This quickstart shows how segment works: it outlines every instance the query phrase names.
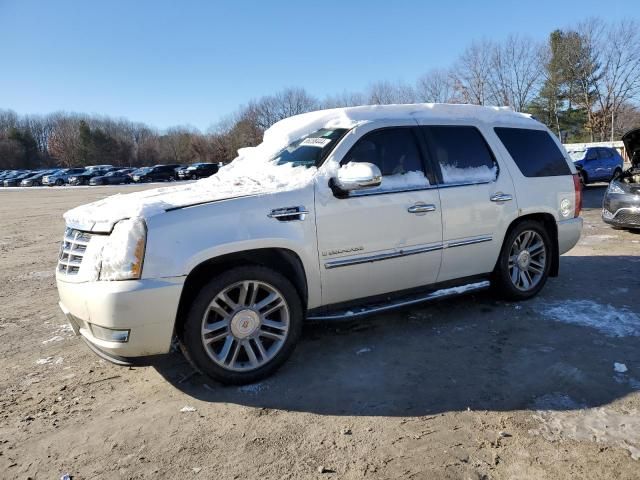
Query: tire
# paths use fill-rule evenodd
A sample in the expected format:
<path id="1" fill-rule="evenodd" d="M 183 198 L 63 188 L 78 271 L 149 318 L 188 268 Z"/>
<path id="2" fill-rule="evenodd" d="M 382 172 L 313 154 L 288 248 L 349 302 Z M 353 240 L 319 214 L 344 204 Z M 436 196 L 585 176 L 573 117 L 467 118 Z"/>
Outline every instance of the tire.
<path id="1" fill-rule="evenodd" d="M 198 178 L 196 174 L 192 174 L 191 177 L 192 180 L 197 180 Z"/>
<path id="2" fill-rule="evenodd" d="M 580 171 L 579 174 L 582 185 L 584 188 L 588 183 L 588 178 L 587 174 L 583 171 Z"/>
<path id="3" fill-rule="evenodd" d="M 303 319 L 302 303 L 295 287 L 280 273 L 262 266 L 242 266 L 227 271 L 214 278 L 202 288 L 190 308 L 182 328 L 178 333 L 181 348 L 185 356 L 197 370 L 223 384 L 241 385 L 256 382 L 274 373 L 293 352 L 301 334 Z M 255 296 L 255 300 L 241 301 L 243 287 L 247 299 Z M 226 293 L 226 300 L 215 300 L 221 293 Z M 277 298 L 260 307 L 272 295 Z M 206 324 L 210 327 L 208 332 L 203 331 Z"/>
<path id="4" fill-rule="evenodd" d="M 543 225 L 535 221 L 527 220 L 518 224 L 508 232 L 502 247 L 499 258 L 493 273 L 492 286 L 496 294 L 503 298 L 510 300 L 525 300 L 533 297 L 539 293 L 546 283 L 553 260 L 553 251 L 551 238 Z M 527 245 L 527 238 L 531 239 Z M 519 249 L 524 243 L 524 248 Z M 542 251 L 538 245 L 542 245 Z M 528 238 L 527 233 L 531 234 Z"/>
<path id="5" fill-rule="evenodd" d="M 61 179 L 57 179 L 55 183 L 56 186 L 60 186 L 64 185 L 64 181 Z"/>

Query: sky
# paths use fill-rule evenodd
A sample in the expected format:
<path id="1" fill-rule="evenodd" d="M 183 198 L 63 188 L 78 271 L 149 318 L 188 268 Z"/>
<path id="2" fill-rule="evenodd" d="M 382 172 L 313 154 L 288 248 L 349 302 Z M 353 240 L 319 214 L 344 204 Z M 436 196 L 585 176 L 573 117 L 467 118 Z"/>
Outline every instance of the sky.
<path id="1" fill-rule="evenodd" d="M 129 118 L 162 129 L 176 125 L 189 125 L 205 131 L 251 99 L 277 92 L 285 87 L 300 86 L 319 98 L 343 92 L 365 91 L 373 82 L 383 80 L 412 83 L 431 68 L 447 68 L 474 39 L 502 40 L 512 33 L 543 41 L 554 28 L 568 27 L 588 17 L 599 17 L 606 21 L 618 21 L 638 11 L 637 0 L 538 0 L 534 2 L 490 1 L 325 0 L 321 2 L 287 1 L 191 1 L 149 0 L 57 1 L 0 0 L 0 109 L 11 109 L 20 114 L 44 114 L 60 110 Z"/>

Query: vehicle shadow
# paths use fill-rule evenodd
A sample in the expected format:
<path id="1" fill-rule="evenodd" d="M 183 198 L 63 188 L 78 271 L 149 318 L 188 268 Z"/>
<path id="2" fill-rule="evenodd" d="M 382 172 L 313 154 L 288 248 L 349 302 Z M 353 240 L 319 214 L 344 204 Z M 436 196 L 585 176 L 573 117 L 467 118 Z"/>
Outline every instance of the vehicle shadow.
<path id="1" fill-rule="evenodd" d="M 511 303 L 495 300 L 489 292 L 460 297 L 399 312 L 346 323 L 311 323 L 306 326 L 301 342 L 291 359 L 272 377 L 258 384 L 241 387 L 224 387 L 193 371 L 179 353 L 166 356 L 153 367 L 176 388 L 197 399 L 209 402 L 229 402 L 248 406 L 335 415 L 398 416 L 418 416 L 449 411 L 480 410 L 505 411 L 519 409 L 573 409 L 607 404 L 640 388 L 640 349 L 640 299 L 629 292 L 640 291 L 640 256 L 590 256 L 586 257 L 561 257 L 561 277 L 551 279 L 538 297 L 527 302 Z M 625 336 L 613 336 L 601 325 L 601 330 L 585 325 L 602 323 L 603 318 L 626 327 Z M 624 374 L 614 373 L 614 362 L 625 363 L 630 370 Z M 575 324 L 552 320 L 550 311 L 567 321 L 572 319 Z"/>

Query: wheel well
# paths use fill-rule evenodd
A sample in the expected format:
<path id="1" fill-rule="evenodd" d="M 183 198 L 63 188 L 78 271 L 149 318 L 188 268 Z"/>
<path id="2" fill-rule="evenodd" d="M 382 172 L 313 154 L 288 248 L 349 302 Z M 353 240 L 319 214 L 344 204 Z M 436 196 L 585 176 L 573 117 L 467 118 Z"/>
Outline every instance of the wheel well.
<path id="1" fill-rule="evenodd" d="M 304 308 L 306 308 L 308 295 L 306 276 L 303 265 L 297 254 L 290 250 L 278 248 L 264 248 L 238 252 L 217 257 L 204 261 L 198 265 L 188 274 L 184 284 L 178 308 L 175 329 L 179 331 L 186 318 L 189 307 L 204 285 L 215 276 L 231 268 L 247 265 L 258 265 L 270 268 L 282 274 L 292 282 L 299 294 Z"/>
<path id="2" fill-rule="evenodd" d="M 553 253 L 552 258 L 552 262 L 549 275 L 553 277 L 557 277 L 559 272 L 559 255 L 558 236 L 557 225 L 555 219 L 551 214 L 545 213 L 535 213 L 521 216 L 514 220 L 510 225 L 505 235 L 505 239 L 514 228 L 520 223 L 524 221 L 531 220 L 535 221 L 543 225 L 545 229 L 551 237 Z"/>

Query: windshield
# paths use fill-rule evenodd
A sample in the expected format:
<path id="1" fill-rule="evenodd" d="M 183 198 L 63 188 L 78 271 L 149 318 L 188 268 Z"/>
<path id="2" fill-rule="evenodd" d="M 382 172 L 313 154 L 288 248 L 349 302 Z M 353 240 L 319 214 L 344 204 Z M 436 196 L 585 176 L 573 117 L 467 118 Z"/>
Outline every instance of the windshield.
<path id="1" fill-rule="evenodd" d="M 568 152 L 570 156 L 573 161 L 578 161 L 583 160 L 586 154 L 586 150 L 573 150 L 575 151 L 570 151 Z"/>
<path id="2" fill-rule="evenodd" d="M 295 141 L 281 151 L 272 159 L 279 165 L 289 164 L 293 166 L 304 166 L 308 167 L 317 166 L 331 150 L 337 141 L 348 130 L 344 129 L 321 129 L 306 137 Z"/>

